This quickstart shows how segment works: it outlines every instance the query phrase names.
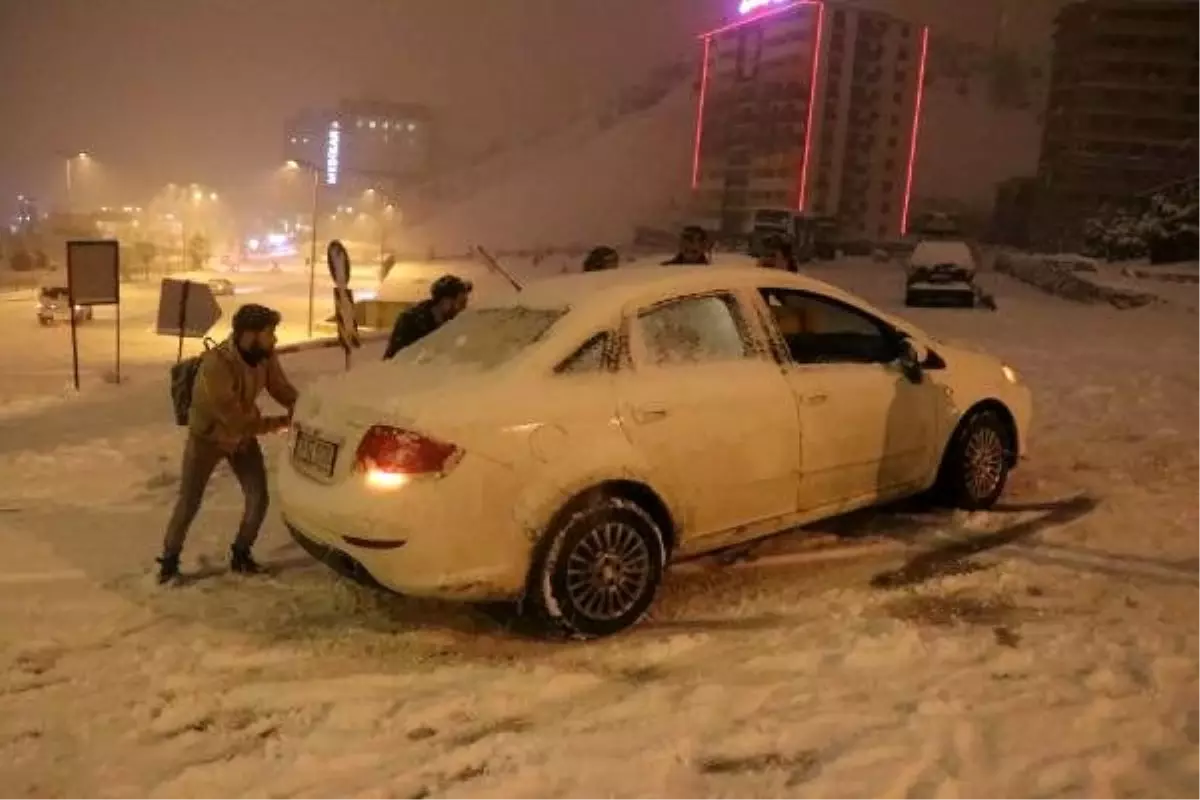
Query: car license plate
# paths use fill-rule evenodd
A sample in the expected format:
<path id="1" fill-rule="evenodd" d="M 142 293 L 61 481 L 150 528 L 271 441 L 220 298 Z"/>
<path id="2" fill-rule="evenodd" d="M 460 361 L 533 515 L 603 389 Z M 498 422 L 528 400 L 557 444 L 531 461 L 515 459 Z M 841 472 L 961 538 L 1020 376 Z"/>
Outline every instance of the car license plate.
<path id="1" fill-rule="evenodd" d="M 326 477 L 331 477 L 333 473 L 339 448 L 337 443 L 328 441 L 302 429 L 298 429 L 292 452 L 293 463 L 303 468 Z"/>

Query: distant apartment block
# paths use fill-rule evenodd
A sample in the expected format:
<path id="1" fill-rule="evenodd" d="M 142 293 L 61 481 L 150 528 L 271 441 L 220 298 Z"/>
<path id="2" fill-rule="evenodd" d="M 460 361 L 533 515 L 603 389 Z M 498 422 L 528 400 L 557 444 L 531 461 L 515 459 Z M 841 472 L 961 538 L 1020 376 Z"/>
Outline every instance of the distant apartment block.
<path id="1" fill-rule="evenodd" d="M 1041 244 L 1065 246 L 1078 242 L 1084 220 L 1109 204 L 1119 204 L 1160 185 L 1195 176 L 1197 170 L 1198 74 L 1200 67 L 1200 5 L 1194 0 L 1086 0 L 1065 6 L 1057 17 L 1048 105 L 1038 171 L 1038 211 L 1034 216 L 1035 236 Z"/>
<path id="2" fill-rule="evenodd" d="M 891 15 L 839 3 L 814 0 L 742 0 L 740 18 L 701 37 L 702 63 L 692 180 L 696 214 L 709 226 L 730 234 L 744 231 L 755 208 L 789 208 L 837 218 L 842 238 L 877 240 L 902 236 L 908 225 L 914 161 L 920 130 L 921 86 L 929 39 L 929 28 Z"/>
<path id="3" fill-rule="evenodd" d="M 311 164 L 318 168 L 325 183 L 332 186 L 342 183 L 392 185 L 397 188 L 408 182 L 425 178 L 430 168 L 433 144 L 431 115 L 427 108 L 417 104 L 374 101 L 343 101 L 335 109 L 303 111 L 287 121 L 285 133 L 284 159 Z"/>

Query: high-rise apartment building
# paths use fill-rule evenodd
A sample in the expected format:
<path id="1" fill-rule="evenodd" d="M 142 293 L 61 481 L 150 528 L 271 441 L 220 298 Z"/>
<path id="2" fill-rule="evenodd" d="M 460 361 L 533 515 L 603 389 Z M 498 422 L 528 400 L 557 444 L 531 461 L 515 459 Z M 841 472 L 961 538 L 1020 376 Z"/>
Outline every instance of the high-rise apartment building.
<path id="1" fill-rule="evenodd" d="M 875 240 L 897 237 L 906 233 L 919 128 L 922 80 L 929 36 L 928 28 L 884 13 L 824 0 L 742 0 L 739 19 L 703 35 L 702 77 L 697 116 L 693 178 L 696 214 L 709 226 L 730 234 L 744 232 L 755 208 L 788 208 L 836 218 L 841 238 Z"/>
<path id="2" fill-rule="evenodd" d="M 1038 170 L 1038 210 L 1034 217 L 1035 237 L 1044 245 L 1068 246 L 1078 241 L 1084 220 L 1109 204 L 1119 205 L 1155 187 L 1195 176 L 1197 168 L 1198 74 L 1200 67 L 1200 5 L 1194 0 L 1085 0 L 1065 6 L 1057 17 L 1048 107 Z"/>

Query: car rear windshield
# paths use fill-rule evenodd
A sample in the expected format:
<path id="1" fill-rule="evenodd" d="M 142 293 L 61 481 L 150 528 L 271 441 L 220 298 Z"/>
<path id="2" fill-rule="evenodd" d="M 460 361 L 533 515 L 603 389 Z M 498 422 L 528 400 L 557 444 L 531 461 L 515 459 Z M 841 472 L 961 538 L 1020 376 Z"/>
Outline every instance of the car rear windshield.
<path id="1" fill-rule="evenodd" d="M 565 314 L 568 309 L 534 309 L 522 307 L 468 309 L 434 332 L 396 355 L 395 361 L 425 366 L 468 367 L 483 370 L 491 369 L 507 361 L 539 340 L 559 318 Z"/>
<path id="2" fill-rule="evenodd" d="M 947 264 L 967 268 L 973 267 L 973 256 L 967 244 L 960 241 L 926 241 L 918 244 L 914 250 L 910 260 L 912 265 L 918 267 L 929 267 Z"/>

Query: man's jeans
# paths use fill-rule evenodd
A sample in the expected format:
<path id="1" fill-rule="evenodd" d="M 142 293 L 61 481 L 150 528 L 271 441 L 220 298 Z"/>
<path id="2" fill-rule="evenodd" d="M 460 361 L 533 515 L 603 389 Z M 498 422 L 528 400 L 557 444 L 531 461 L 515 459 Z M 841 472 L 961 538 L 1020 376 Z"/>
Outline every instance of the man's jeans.
<path id="1" fill-rule="evenodd" d="M 183 457 L 179 495 L 164 538 L 163 555 L 167 557 L 178 557 L 183 548 L 189 528 L 200 506 L 212 472 L 220 461 L 227 460 L 242 489 L 245 505 L 242 520 L 233 546 L 235 550 L 248 553 L 255 541 L 265 517 L 269 502 L 267 474 L 263 454 L 257 439 L 252 439 L 245 443 L 233 454 L 224 453 L 213 443 L 189 434 Z"/>

